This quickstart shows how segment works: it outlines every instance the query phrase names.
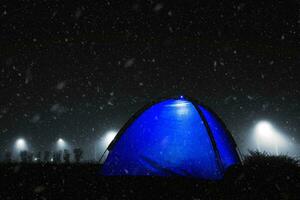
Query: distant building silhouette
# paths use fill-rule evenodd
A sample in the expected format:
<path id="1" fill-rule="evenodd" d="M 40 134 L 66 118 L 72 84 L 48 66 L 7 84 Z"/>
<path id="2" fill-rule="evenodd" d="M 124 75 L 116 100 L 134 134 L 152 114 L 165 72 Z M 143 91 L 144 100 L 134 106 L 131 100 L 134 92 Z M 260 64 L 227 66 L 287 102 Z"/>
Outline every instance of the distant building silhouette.
<path id="1" fill-rule="evenodd" d="M 27 163 L 28 157 L 28 153 L 25 149 L 24 151 L 20 151 L 20 158 L 21 162 L 26 163 Z"/>

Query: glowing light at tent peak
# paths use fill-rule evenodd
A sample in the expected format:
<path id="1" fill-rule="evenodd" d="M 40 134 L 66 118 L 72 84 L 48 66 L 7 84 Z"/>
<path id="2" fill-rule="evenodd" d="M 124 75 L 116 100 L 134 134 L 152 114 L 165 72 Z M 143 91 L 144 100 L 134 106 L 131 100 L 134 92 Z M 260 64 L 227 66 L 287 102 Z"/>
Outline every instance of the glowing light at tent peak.
<path id="1" fill-rule="evenodd" d="M 186 107 L 187 105 L 191 105 L 189 104 L 191 103 L 185 100 L 174 100 L 174 103 L 166 105 L 166 106 L 173 107 Z"/>
<path id="2" fill-rule="evenodd" d="M 175 100 L 173 104 L 166 105 L 172 107 L 176 107 L 176 111 L 178 115 L 184 115 L 188 114 L 189 110 L 190 110 L 190 106 L 192 105 L 191 103 L 185 100 Z"/>

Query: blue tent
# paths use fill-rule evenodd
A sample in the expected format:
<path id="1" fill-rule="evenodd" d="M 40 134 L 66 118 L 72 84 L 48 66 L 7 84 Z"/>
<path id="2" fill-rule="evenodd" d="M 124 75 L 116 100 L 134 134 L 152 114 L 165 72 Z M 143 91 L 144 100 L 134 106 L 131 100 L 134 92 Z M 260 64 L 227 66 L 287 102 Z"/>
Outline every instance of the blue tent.
<path id="1" fill-rule="evenodd" d="M 108 176 L 184 176 L 212 180 L 221 179 L 228 168 L 233 165 L 241 163 L 238 155 L 235 142 L 221 120 L 209 109 L 193 100 L 181 97 L 157 102 L 145 107 L 134 115 L 119 132 L 107 149 L 109 153 L 102 167 L 102 174 Z"/>

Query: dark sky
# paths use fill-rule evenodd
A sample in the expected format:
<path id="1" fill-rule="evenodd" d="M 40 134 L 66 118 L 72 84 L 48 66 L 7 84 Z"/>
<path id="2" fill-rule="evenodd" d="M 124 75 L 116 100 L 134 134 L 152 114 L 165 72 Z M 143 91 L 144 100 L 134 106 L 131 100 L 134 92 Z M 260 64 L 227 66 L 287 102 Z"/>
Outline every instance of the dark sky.
<path id="1" fill-rule="evenodd" d="M 225 122 L 242 149 L 246 148 L 249 131 L 258 120 L 266 119 L 271 121 L 291 138 L 295 143 L 299 143 L 300 115 L 300 67 L 300 16 L 298 0 L 276 1 L 183 1 L 179 3 L 173 1 L 88 1 L 65 3 L 61 1 L 23 1 L 15 4 L 7 0 L 0 3 L 0 59 L 1 65 L 0 88 L 0 145 L 5 148 L 12 144 L 16 137 L 26 137 L 35 148 L 46 148 L 59 137 L 63 137 L 77 145 L 85 146 L 110 129 L 119 129 L 136 110 L 153 99 L 182 94 L 192 96 L 215 110 Z"/>

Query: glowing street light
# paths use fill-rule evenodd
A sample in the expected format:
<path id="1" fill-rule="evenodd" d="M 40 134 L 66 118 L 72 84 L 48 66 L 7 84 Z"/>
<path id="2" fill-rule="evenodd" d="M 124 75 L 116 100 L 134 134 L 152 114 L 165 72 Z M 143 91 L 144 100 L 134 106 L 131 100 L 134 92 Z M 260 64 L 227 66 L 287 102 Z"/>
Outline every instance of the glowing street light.
<path id="1" fill-rule="evenodd" d="M 266 121 L 263 121 L 259 122 L 256 126 L 256 132 L 261 139 L 262 139 L 266 142 L 270 142 L 270 141 L 274 136 L 275 131 L 270 123 Z"/>
<path id="2" fill-rule="evenodd" d="M 27 144 L 25 140 L 26 139 L 20 138 L 16 140 L 15 145 L 15 149 L 18 151 L 23 151 L 28 149 Z"/>
<path id="3" fill-rule="evenodd" d="M 58 151 L 59 150 L 63 150 L 67 147 L 67 143 L 65 142 L 66 141 L 61 138 L 59 138 L 56 143 Z"/>
<path id="4" fill-rule="evenodd" d="M 94 159 L 97 160 L 97 153 L 102 152 L 101 155 L 104 152 L 113 140 L 117 134 L 119 132 L 112 130 L 110 131 L 109 131 L 101 138 L 100 139 L 100 140 L 95 142 L 94 151 Z"/>
<path id="5" fill-rule="evenodd" d="M 107 132 L 104 138 L 104 144 L 106 147 L 109 146 L 109 145 L 113 140 L 117 134 L 117 131 L 111 131 Z"/>
<path id="6" fill-rule="evenodd" d="M 278 148 L 279 144 L 283 144 L 283 143 L 285 140 L 281 135 L 279 131 L 275 129 L 271 123 L 267 121 L 261 121 L 256 125 L 254 130 L 255 134 L 256 144 L 259 151 L 261 151 L 261 146 L 275 146 L 275 149 L 276 155 L 279 155 L 279 150 Z"/>

